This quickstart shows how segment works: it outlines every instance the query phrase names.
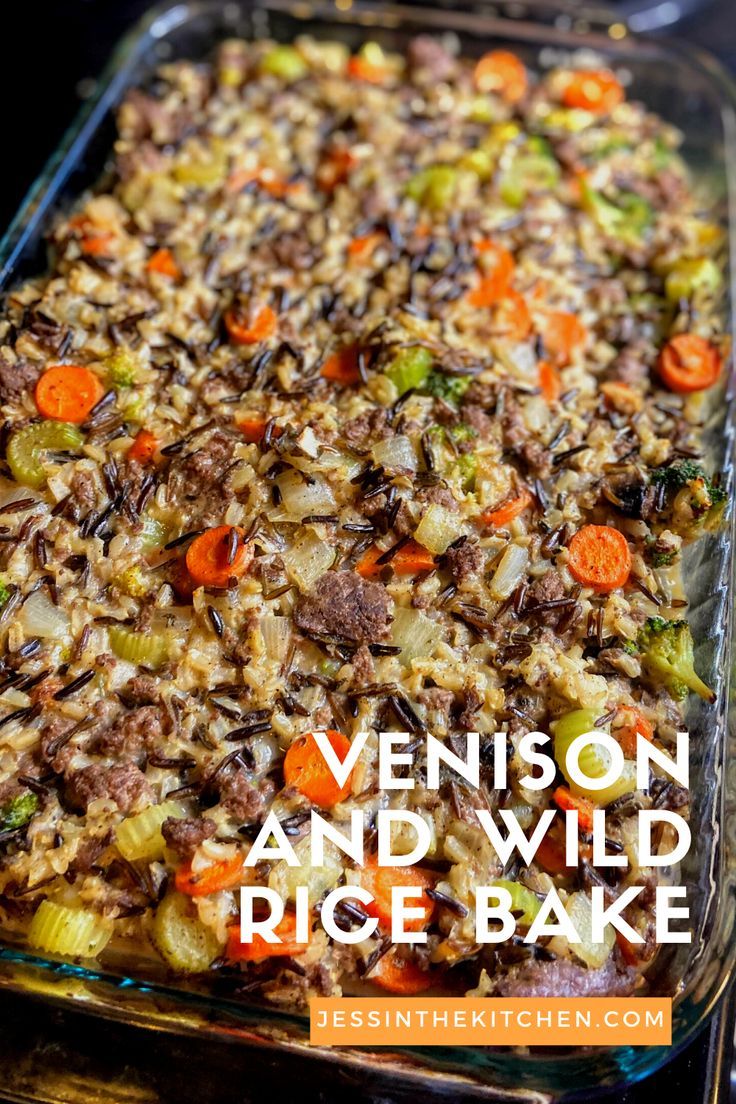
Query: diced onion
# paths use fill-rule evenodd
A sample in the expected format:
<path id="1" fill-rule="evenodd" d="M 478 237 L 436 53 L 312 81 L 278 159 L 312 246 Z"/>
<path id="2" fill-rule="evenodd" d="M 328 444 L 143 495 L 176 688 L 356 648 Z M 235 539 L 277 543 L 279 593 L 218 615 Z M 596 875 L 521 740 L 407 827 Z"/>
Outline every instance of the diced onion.
<path id="1" fill-rule="evenodd" d="M 69 633 L 69 618 L 66 612 L 52 602 L 44 590 L 39 590 L 29 596 L 23 606 L 20 617 L 21 622 L 27 635 L 44 639 L 63 640 Z"/>
<path id="2" fill-rule="evenodd" d="M 411 440 L 405 436 L 399 435 L 387 438 L 376 445 L 372 450 L 373 458 L 376 464 L 382 466 L 389 471 L 407 470 L 414 473 L 417 468 L 417 456 Z"/>
<path id="3" fill-rule="evenodd" d="M 496 879 L 490 885 L 505 889 L 511 894 L 511 911 L 516 915 L 517 923 L 526 928 L 530 927 L 541 908 L 541 901 L 532 891 L 520 883 L 506 879 Z"/>
<path id="4" fill-rule="evenodd" d="M 599 713 L 597 709 L 585 708 L 569 712 L 553 723 L 555 759 L 566 778 L 573 793 L 590 799 L 602 806 L 637 789 L 635 760 L 625 760 L 623 770 L 618 778 L 603 789 L 581 786 L 570 778 L 566 764 L 567 753 L 575 738 L 596 730 L 594 723 Z M 611 755 L 603 745 L 592 743 L 582 748 L 578 757 L 578 763 L 581 771 L 590 778 L 600 778 L 611 769 Z"/>
<path id="5" fill-rule="evenodd" d="M 261 619 L 260 627 L 266 652 L 270 659 L 280 662 L 285 660 L 288 650 L 291 634 L 291 622 L 289 618 L 281 616 L 267 615 Z"/>
<path id="6" fill-rule="evenodd" d="M 289 866 L 284 859 L 276 863 L 269 876 L 269 887 L 276 890 L 284 900 L 295 901 L 297 886 L 307 886 L 310 906 L 315 904 L 325 893 L 336 885 L 343 873 L 340 854 L 335 846 L 325 842 L 324 853 L 325 864 L 316 868 L 310 862 L 311 837 L 307 836 L 294 845 L 294 850 L 299 862 L 299 866 Z"/>
<path id="7" fill-rule="evenodd" d="M 30 945 L 46 953 L 75 957 L 95 957 L 101 953 L 111 937 L 113 929 L 110 922 L 105 920 L 97 913 L 90 910 L 59 905 L 44 899 L 34 915 L 28 931 L 28 941 Z"/>
<path id="8" fill-rule="evenodd" d="M 503 553 L 490 584 L 490 589 L 493 596 L 499 599 L 505 599 L 513 592 L 525 574 L 529 557 L 528 550 L 520 545 L 510 544 Z"/>
<path id="9" fill-rule="evenodd" d="M 309 532 L 294 544 L 288 553 L 284 557 L 285 566 L 290 577 L 302 591 L 309 591 L 318 578 L 325 574 L 334 561 L 335 550 L 313 532 Z"/>
<path id="10" fill-rule="evenodd" d="M 163 857 L 165 843 L 161 830 L 164 821 L 170 817 L 182 818 L 186 813 L 180 803 L 173 801 L 166 801 L 159 805 L 152 805 L 140 813 L 123 820 L 116 829 L 116 841 L 118 849 L 125 859 L 132 862 L 141 860 L 154 861 Z"/>
<path id="11" fill-rule="evenodd" d="M 311 483 L 292 469 L 277 477 L 275 482 L 280 491 L 284 510 L 292 517 L 297 519 L 316 514 L 329 514 L 335 510 L 335 500 L 331 489 L 327 483 L 317 477 L 311 476 Z"/>
<path id="12" fill-rule="evenodd" d="M 615 942 L 615 931 L 610 924 L 604 928 L 604 942 L 592 942 L 592 908 L 590 900 L 584 892 L 575 892 L 569 896 L 565 904 L 565 909 L 580 939 L 580 943 L 571 943 L 563 936 L 556 936 L 550 941 L 549 948 L 553 953 L 567 956 L 574 955 L 591 968 L 598 968 L 604 965 L 608 958 Z"/>
<path id="13" fill-rule="evenodd" d="M 191 974 L 205 972 L 221 951 L 221 945 L 213 931 L 202 923 L 191 901 L 182 894 L 172 892 L 165 897 L 159 906 L 153 920 L 152 935 L 155 946 L 169 967 L 177 973 Z"/>
<path id="14" fill-rule="evenodd" d="M 414 534 L 414 539 L 432 553 L 442 555 L 449 546 L 463 534 L 464 526 L 460 517 L 441 505 L 433 503 L 426 510 Z"/>
<path id="15" fill-rule="evenodd" d="M 431 657 L 443 636 L 441 626 L 416 609 L 400 607 L 396 609 L 392 626 L 392 643 L 402 648 L 399 658 L 402 663 L 409 664 L 413 659 Z"/>

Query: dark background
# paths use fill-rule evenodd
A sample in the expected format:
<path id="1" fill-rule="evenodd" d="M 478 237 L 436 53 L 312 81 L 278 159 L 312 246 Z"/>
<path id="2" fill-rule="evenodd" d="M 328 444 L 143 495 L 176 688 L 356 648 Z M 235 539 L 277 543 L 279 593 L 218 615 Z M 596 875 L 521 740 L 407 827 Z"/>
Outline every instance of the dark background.
<path id="1" fill-rule="evenodd" d="M 300 1104 L 328 1104 L 349 1099 L 352 1104 L 392 1104 L 400 1098 L 384 1084 L 357 1082 L 329 1067 L 217 1044 L 169 1039 L 55 1010 L 9 994 L 0 995 L 0 1100 L 62 1100 L 67 1104 L 130 1101 L 139 1104 L 245 1104 L 298 1097 Z M 4 156 L 0 165 L 0 229 L 5 226 L 91 88 L 121 33 L 149 7 L 149 0 L 6 0 L 2 7 L 4 48 L 0 62 L 0 95 Z M 727 1007 L 721 1031 L 717 1023 L 661 1073 L 638 1088 L 601 1099 L 622 1104 L 642 1104 L 653 1095 L 685 1104 L 727 1104 L 729 1097 L 728 1067 L 724 1068 L 722 1040 L 733 1037 L 733 1007 Z M 736 0 L 712 0 L 705 12 L 680 24 L 676 32 L 715 51 L 736 73 Z M 416 1099 L 415 1090 L 400 1099 Z"/>

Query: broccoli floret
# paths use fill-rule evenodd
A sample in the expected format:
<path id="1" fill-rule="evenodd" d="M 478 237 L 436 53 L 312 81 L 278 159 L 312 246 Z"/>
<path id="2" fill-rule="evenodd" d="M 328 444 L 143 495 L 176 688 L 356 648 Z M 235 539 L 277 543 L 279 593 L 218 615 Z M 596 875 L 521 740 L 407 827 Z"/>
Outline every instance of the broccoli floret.
<path id="1" fill-rule="evenodd" d="M 685 537 L 693 537 L 702 527 L 715 528 L 719 522 L 728 497 L 725 490 L 708 477 L 701 465 L 689 459 L 679 459 L 669 465 L 655 469 L 650 476 L 653 485 L 665 487 L 668 495 L 673 496 L 671 527 Z"/>
<path id="2" fill-rule="evenodd" d="M 459 457 L 456 464 L 456 468 L 464 491 L 470 491 L 474 489 L 477 470 L 477 457 L 472 453 L 465 453 Z"/>
<path id="3" fill-rule="evenodd" d="M 655 568 L 664 568 L 672 566 L 678 559 L 679 551 L 663 538 L 647 537 L 644 549 L 644 556 L 648 564 Z"/>
<path id="4" fill-rule="evenodd" d="M 25 791 L 6 802 L 0 809 L 0 832 L 14 831 L 26 825 L 37 811 L 39 800 L 37 795 L 30 791 Z"/>
<path id="5" fill-rule="evenodd" d="M 639 654 L 639 650 L 635 642 L 631 640 L 621 640 L 620 646 L 623 651 L 629 655 L 636 656 Z"/>
<path id="6" fill-rule="evenodd" d="M 421 388 L 428 393 L 453 405 L 457 405 L 472 381 L 470 376 L 452 376 L 439 371 L 432 371 Z"/>
<path id="7" fill-rule="evenodd" d="M 715 695 L 694 671 L 693 640 L 689 626 L 685 620 L 669 620 L 658 616 L 647 620 L 639 634 L 638 643 L 650 674 L 656 676 L 676 699 L 684 699 L 691 690 L 709 702 L 715 700 Z"/>
<path id="8" fill-rule="evenodd" d="M 0 609 L 4 606 L 10 596 L 11 590 L 6 580 L 0 579 Z"/>

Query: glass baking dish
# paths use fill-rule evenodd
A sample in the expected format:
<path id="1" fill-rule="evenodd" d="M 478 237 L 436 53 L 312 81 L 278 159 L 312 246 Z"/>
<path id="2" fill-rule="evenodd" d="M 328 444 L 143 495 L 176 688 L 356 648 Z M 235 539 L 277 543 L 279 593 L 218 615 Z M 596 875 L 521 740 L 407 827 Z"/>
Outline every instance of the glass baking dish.
<path id="1" fill-rule="evenodd" d="M 658 1067 L 697 1032 L 729 983 L 736 958 L 735 917 L 736 795 L 736 708 L 730 705 L 733 564 L 732 511 L 725 528 L 692 548 L 684 570 L 690 586 L 692 628 L 700 643 L 699 670 L 720 692 L 715 705 L 694 704 L 690 715 L 693 846 L 682 873 L 690 889 L 693 943 L 662 948 L 651 992 L 676 994 L 673 1013 L 673 1048 L 618 1047 L 523 1052 L 506 1048 L 409 1048 L 390 1050 L 321 1050 L 309 1047 L 307 1018 L 202 989 L 168 984 L 144 965 L 96 970 L 45 960 L 9 946 L 0 946 L 0 986 L 79 1005 L 92 1012 L 159 1029 L 212 1034 L 224 1039 L 306 1053 L 365 1072 L 366 1076 L 413 1081 L 420 1091 L 460 1092 L 490 1100 L 535 1103 L 640 1079 Z M 295 0 L 191 1 L 156 10 L 120 43 L 96 91 L 46 166 L 0 244 L 0 292 L 45 268 L 45 233 L 55 212 L 104 177 L 114 137 L 113 109 L 129 86 L 146 82 L 160 61 L 178 57 L 202 59 L 222 37 L 267 35 L 286 41 L 301 33 L 340 39 L 355 47 L 369 36 L 390 49 L 401 49 L 413 33 L 454 31 L 466 54 L 478 56 L 493 43 L 510 47 L 531 65 L 552 65 L 580 50 L 596 52 L 630 79 L 631 92 L 684 131 L 686 158 L 721 204 L 730 228 L 730 254 L 735 245 L 736 99 L 734 87 L 715 62 L 682 46 L 631 37 L 620 22 L 607 26 L 579 12 L 562 27 L 473 13 L 389 6 L 372 7 L 338 0 L 339 6 Z M 733 383 L 714 405 L 705 429 L 706 461 L 731 481 L 734 425 Z"/>

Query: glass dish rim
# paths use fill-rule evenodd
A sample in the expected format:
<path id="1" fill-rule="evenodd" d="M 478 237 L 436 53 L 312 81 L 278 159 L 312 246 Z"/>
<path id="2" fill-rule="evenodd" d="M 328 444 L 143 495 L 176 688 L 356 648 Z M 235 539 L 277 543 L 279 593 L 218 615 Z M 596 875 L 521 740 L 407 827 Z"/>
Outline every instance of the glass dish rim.
<path id="1" fill-rule="evenodd" d="M 229 6 L 216 0 L 185 0 L 179 3 L 160 3 L 148 11 L 120 38 L 101 74 L 94 95 L 84 104 L 28 192 L 0 242 L 0 293 L 5 290 L 26 244 L 52 214 L 57 196 L 112 105 L 132 81 L 134 66 L 146 49 L 192 19 L 230 7 L 245 11 L 260 9 L 301 19 L 368 29 L 377 25 L 396 29 L 407 23 L 434 30 L 476 31 L 482 40 L 497 36 L 523 43 L 539 43 L 542 30 L 548 45 L 639 52 L 643 58 L 648 51 L 699 71 L 730 110 L 722 113 L 727 152 L 736 150 L 736 83 L 712 55 L 685 42 L 637 35 L 613 38 L 601 13 L 575 8 L 576 18 L 586 26 L 568 28 L 550 27 L 538 21 L 471 12 L 387 4 L 377 7 L 359 0 L 346 12 L 318 0 L 238 0 Z M 112 992 L 135 991 L 173 1001 L 183 1014 L 196 1020 L 197 1009 L 202 1009 L 204 1025 L 220 1031 L 205 1012 L 217 1010 L 246 1023 L 252 1014 L 280 1025 L 306 1027 L 307 1017 L 257 1005 L 239 1006 L 208 995 L 88 968 L 61 964 L 3 946 L 0 950 L 0 969 L 11 966 L 17 977 L 12 981 L 0 976 L 0 985 L 37 992 L 45 987 L 28 980 L 39 970 L 60 978 L 72 977 L 102 985 Z M 722 970 L 704 1008 L 696 1007 L 671 1048 L 638 1048 L 647 1059 L 627 1061 L 625 1069 L 615 1062 L 621 1078 L 628 1083 L 646 1076 L 684 1047 L 713 1011 L 732 977 L 736 960 L 736 944 L 732 944 L 727 969 Z M 397 1068 L 382 1060 L 380 1067 L 415 1077 L 456 1077 L 452 1066 L 429 1062 L 426 1053 L 408 1047 L 397 1059 Z M 724 159 L 728 188 L 730 257 L 736 256 L 736 173 Z M 334 1061 L 347 1060 L 345 1051 L 320 1051 L 303 1041 L 284 1042 L 256 1032 L 257 1041 L 286 1048 L 295 1046 Z M 480 1082 L 485 1094 L 496 1092 L 498 1100 L 517 1099 L 519 1095 L 498 1085 Z M 734 379 L 728 387 L 726 427 L 733 443 Z M 726 567 L 732 588 L 734 521 L 731 517 Z M 467 1065 L 459 1056 L 453 1061 L 469 1073 L 482 1073 L 482 1066 L 473 1070 L 472 1047 L 467 1048 Z M 104 1000 L 92 1000 L 89 1009 L 103 1015 L 115 1014 Z M 408 1074 L 402 1056 L 427 1062 L 420 1071 Z M 736 317 L 736 289 L 731 279 L 729 319 Z M 377 1052 L 365 1050 L 350 1060 L 360 1063 Z M 619 1053 L 628 1048 L 597 1048 L 589 1053 Z M 549 1064 L 564 1070 L 566 1059 L 554 1057 Z M 729 609 L 727 639 L 732 640 L 733 613 Z M 149 1010 L 144 1017 L 153 1027 L 157 1015 Z M 174 1029 L 188 1030 L 180 1018 Z M 534 6 L 552 8 L 546 0 Z M 727 702 L 728 679 L 722 690 Z"/>

